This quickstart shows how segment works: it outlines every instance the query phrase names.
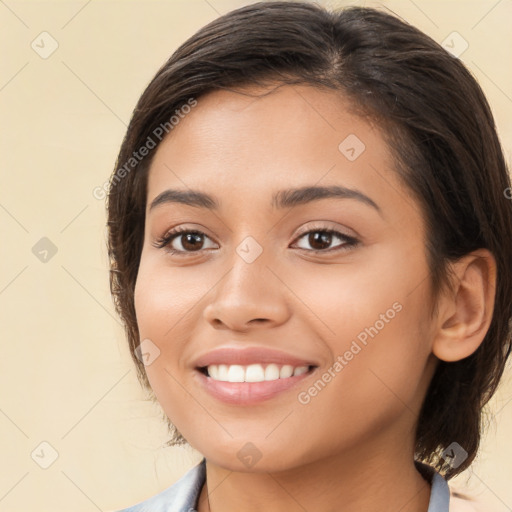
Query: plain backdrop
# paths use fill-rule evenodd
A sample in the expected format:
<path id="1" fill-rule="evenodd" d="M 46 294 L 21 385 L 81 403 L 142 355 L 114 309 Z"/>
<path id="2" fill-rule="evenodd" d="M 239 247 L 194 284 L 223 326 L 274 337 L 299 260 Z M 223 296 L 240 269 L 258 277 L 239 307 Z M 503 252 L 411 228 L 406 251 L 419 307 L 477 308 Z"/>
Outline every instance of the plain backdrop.
<path id="1" fill-rule="evenodd" d="M 147 400 L 137 381 L 119 319 L 115 316 L 109 292 L 105 236 L 105 203 L 93 196 L 93 190 L 108 179 L 135 103 L 158 68 L 182 42 L 202 26 L 230 10 L 253 2 L 224 0 L 109 1 L 97 0 L 40 2 L 6 0 L 0 1 L 0 40 L 2 55 L 0 72 L 1 156 L 0 220 L 1 224 L 0 324 L 1 334 L 0 377 L 0 511 L 60 511 L 89 512 L 119 509 L 144 499 L 171 485 L 202 458 L 191 448 L 163 448 L 167 433 L 161 410 Z M 494 112 L 509 163 L 512 144 L 512 0 L 450 1 L 405 0 L 377 2 L 319 2 L 334 7 L 352 4 L 390 9 L 440 42 L 449 41 L 483 87 Z M 489 409 L 489 425 L 478 460 L 455 482 L 486 503 L 486 511 L 512 511 L 512 389 L 509 370 Z"/>

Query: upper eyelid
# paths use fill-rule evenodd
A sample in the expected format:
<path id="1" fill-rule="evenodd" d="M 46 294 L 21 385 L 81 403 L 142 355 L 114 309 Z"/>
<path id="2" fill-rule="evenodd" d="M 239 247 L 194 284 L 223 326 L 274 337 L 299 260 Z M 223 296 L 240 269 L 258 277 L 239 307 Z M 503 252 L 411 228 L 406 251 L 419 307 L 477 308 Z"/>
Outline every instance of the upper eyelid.
<path id="1" fill-rule="evenodd" d="M 338 233 L 344 236 L 355 239 L 360 239 L 359 235 L 352 230 L 353 234 L 347 233 L 341 228 L 330 225 L 323 225 L 317 224 L 319 225 L 308 226 L 303 229 L 300 229 L 298 233 L 295 237 L 295 239 L 303 235 L 313 231 L 333 231 Z M 321 222 L 320 220 L 316 222 Z"/>
<path id="2" fill-rule="evenodd" d="M 345 233 L 342 229 L 330 226 L 322 225 L 316 226 L 309 226 L 300 230 L 295 236 L 295 239 L 305 234 L 316 231 L 334 231 L 342 235 L 353 238 L 359 237 L 357 234 L 353 235 L 348 233 Z M 213 237 L 203 230 L 205 228 L 184 228 L 177 226 L 179 227 L 172 228 L 166 231 L 163 236 L 158 238 L 176 237 L 181 234 L 193 232 L 197 232 L 210 238 L 213 239 Z"/>

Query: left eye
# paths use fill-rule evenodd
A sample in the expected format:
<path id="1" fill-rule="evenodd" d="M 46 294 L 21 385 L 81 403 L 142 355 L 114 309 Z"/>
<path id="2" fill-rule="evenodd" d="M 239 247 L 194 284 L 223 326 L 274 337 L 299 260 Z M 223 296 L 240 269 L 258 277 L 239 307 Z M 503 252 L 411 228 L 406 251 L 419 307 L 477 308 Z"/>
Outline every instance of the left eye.
<path id="1" fill-rule="evenodd" d="M 312 251 L 317 252 L 327 252 L 332 250 L 347 249 L 356 245 L 357 241 L 356 239 L 343 234 L 335 230 L 327 229 L 315 229 L 307 232 L 300 236 L 297 240 L 305 239 L 308 244 L 313 247 Z M 333 247 L 329 248 L 335 238 L 343 242 Z M 301 247 L 299 248 L 309 250 L 307 247 Z"/>

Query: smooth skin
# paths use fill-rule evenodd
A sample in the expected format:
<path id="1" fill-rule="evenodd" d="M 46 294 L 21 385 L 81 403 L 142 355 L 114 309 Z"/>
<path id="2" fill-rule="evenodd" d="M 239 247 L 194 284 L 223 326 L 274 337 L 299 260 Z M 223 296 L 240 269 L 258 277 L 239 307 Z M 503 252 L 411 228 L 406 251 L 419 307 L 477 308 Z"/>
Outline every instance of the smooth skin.
<path id="1" fill-rule="evenodd" d="M 439 358 L 454 362 L 476 351 L 489 327 L 494 303 L 495 263 L 489 251 L 479 250 L 454 264 L 453 292 L 441 295 L 437 316 L 430 317 L 431 287 L 425 248 L 425 227 L 418 203 L 398 179 L 391 154 L 378 128 L 367 119 L 351 113 L 350 102 L 338 93 L 301 85 L 279 85 L 264 90 L 252 88 L 208 93 L 158 147 L 149 171 L 144 245 L 135 291 L 135 305 L 141 340 L 150 339 L 160 349 L 160 356 L 145 368 L 153 391 L 168 417 L 193 447 L 206 457 L 207 481 L 200 495 L 199 512 L 294 512 L 427 511 L 431 488 L 413 466 L 414 431 L 419 411 Z M 251 407 L 222 403 L 201 388 L 193 360 L 213 349 L 225 346 L 269 346 L 318 363 L 319 368 L 297 387 Z M 365 329 L 370 327 L 397 302 L 403 307 L 307 404 L 299 403 L 298 393 L 308 390 Z M 371 199 L 378 208 L 356 198 L 326 197 L 281 210 L 272 206 L 272 195 L 281 189 L 332 185 L 354 189 Z M 212 195 L 219 204 L 218 210 L 166 201 L 150 209 L 151 202 L 167 189 L 196 190 Z M 353 133 L 366 147 L 352 162 L 337 146 Z M 248 237 L 252 237 L 263 251 L 249 264 L 235 250 Z M 193 239 L 178 235 L 165 247 L 157 248 L 158 240 L 177 227 L 200 231 L 205 234 Z M 250 441 L 262 457 L 250 468 L 238 457 L 239 450 Z M 341 234 L 321 237 L 322 229 L 334 229 Z M 343 235 L 357 239 L 356 245 L 349 245 Z M 182 252 L 170 254 L 169 247 Z"/>

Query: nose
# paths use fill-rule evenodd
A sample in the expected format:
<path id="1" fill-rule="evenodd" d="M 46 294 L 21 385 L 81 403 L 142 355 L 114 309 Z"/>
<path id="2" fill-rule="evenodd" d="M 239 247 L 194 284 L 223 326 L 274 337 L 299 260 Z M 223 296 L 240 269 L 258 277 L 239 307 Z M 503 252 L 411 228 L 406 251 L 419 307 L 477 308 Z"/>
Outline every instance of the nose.
<path id="1" fill-rule="evenodd" d="M 216 329 L 227 329 L 242 332 L 246 332 L 254 328 L 263 327 L 274 327 L 285 323 L 291 314 L 287 294 L 287 287 L 276 274 L 267 267 L 267 261 L 263 254 L 254 261 L 249 263 L 235 253 L 232 267 L 224 276 L 211 292 L 210 301 L 206 306 L 203 314 L 205 319 Z"/>

